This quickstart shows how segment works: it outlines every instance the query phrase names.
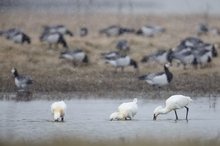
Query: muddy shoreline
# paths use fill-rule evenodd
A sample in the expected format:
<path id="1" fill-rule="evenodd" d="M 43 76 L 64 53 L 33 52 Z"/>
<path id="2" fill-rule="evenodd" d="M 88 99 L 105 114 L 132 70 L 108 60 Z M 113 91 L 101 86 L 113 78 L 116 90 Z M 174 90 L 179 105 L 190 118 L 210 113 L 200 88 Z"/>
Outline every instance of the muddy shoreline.
<path id="1" fill-rule="evenodd" d="M 189 73 L 185 73 L 174 75 L 174 78 L 170 85 L 163 87 L 159 90 L 159 88 L 153 87 L 147 84 L 143 81 L 139 81 L 136 76 L 132 73 L 128 74 L 123 73 L 111 74 L 110 73 L 106 74 L 101 73 L 99 77 L 95 77 L 96 79 L 89 80 L 85 79 L 81 76 L 76 77 L 71 79 L 71 80 L 64 77 L 62 79 L 54 78 L 50 76 L 41 76 L 40 80 L 35 80 L 33 85 L 29 89 L 32 94 L 32 99 L 49 99 L 50 101 L 51 96 L 47 96 L 41 97 L 41 95 L 45 95 L 50 94 L 54 99 L 58 99 L 66 97 L 66 99 L 79 98 L 103 98 L 103 97 L 112 99 L 113 98 L 133 98 L 134 96 L 138 96 L 142 98 L 165 98 L 173 94 L 184 94 L 196 97 L 201 97 L 218 96 L 220 93 L 219 85 L 220 87 L 220 77 L 218 73 L 215 73 L 207 75 L 193 75 Z M 16 88 L 13 83 L 13 79 L 9 78 L 0 81 L 1 85 L 0 91 L 2 94 L 0 97 L 2 99 L 11 99 L 16 93 Z M 65 96 L 61 95 L 65 94 Z"/>

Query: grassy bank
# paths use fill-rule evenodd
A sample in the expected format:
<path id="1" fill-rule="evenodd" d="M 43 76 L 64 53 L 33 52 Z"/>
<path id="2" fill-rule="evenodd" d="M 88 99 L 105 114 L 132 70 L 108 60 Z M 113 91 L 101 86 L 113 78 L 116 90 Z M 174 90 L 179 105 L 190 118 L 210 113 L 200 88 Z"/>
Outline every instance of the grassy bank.
<path id="1" fill-rule="evenodd" d="M 164 16 L 142 15 L 134 15 L 130 16 L 126 15 L 94 14 L 89 15 L 78 14 L 70 15 L 58 14 L 54 15 L 49 13 L 33 13 L 35 12 L 26 13 L 22 11 L 15 11 L 17 12 L 0 13 L 0 30 L 16 27 L 20 28 L 32 37 L 32 45 L 21 45 L 10 42 L 1 37 L 0 40 L 0 68 L 1 72 L 0 81 L 0 92 L 11 92 L 15 91 L 14 81 L 10 73 L 11 67 L 16 67 L 20 73 L 32 76 L 34 83 L 31 89 L 34 92 L 89 92 L 93 93 L 109 91 L 110 92 L 130 91 L 139 92 L 155 92 L 158 90 L 137 79 L 138 76 L 147 73 L 152 72 L 163 71 L 163 66 L 155 64 L 141 64 L 140 61 L 143 55 L 153 52 L 159 48 L 163 48 L 167 49 L 175 47 L 183 38 L 195 35 L 195 28 L 198 23 L 204 21 L 203 16 Z M 219 70 L 220 66 L 220 60 L 219 57 L 213 60 L 211 67 L 195 70 L 191 68 L 184 70 L 180 67 L 174 66 L 170 68 L 174 75 L 174 79 L 169 86 L 162 88 L 162 91 L 183 92 L 188 92 L 202 95 L 212 93 L 219 94 L 220 78 Z M 90 63 L 86 65 L 75 67 L 69 62 L 59 59 L 59 52 L 63 50 L 62 48 L 56 48 L 48 49 L 48 45 L 40 43 L 38 38 L 44 24 L 52 25 L 57 24 L 64 24 L 76 34 L 73 38 L 67 37 L 67 42 L 71 48 L 81 47 L 88 53 L 89 57 Z M 101 52 L 107 52 L 115 49 L 115 43 L 120 39 L 127 39 L 131 47 L 130 56 L 139 62 L 139 73 L 135 74 L 133 68 L 127 68 L 124 73 L 120 72 L 114 74 L 114 68 L 104 63 L 100 56 Z M 167 32 L 158 36 L 151 38 L 142 37 L 133 35 L 125 35 L 118 37 L 113 37 L 109 38 L 98 34 L 98 30 L 113 24 L 119 24 L 123 26 L 131 27 L 136 29 L 147 24 L 155 24 L 160 25 L 166 28 Z M 206 42 L 220 44 L 219 36 L 206 35 L 200 38 Z M 78 35 L 78 29 L 82 26 L 86 26 L 89 30 L 90 35 L 82 39 Z M 220 26 L 220 18 L 213 16 L 209 18 L 209 26 Z"/>

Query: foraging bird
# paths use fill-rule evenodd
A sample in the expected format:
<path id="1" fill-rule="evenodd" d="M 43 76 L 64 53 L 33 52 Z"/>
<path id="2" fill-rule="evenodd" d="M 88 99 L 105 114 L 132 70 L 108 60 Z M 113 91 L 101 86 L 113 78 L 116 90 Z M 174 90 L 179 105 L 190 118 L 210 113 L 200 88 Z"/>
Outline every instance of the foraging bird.
<path id="1" fill-rule="evenodd" d="M 163 49 L 159 50 L 156 52 L 149 55 L 144 56 L 141 60 L 142 63 L 153 61 L 154 61 L 160 64 L 164 64 L 169 62 L 170 64 L 172 60 L 171 55 L 172 55 L 172 51 L 171 49 L 169 50 L 161 50 Z"/>
<path id="2" fill-rule="evenodd" d="M 100 30 L 99 32 L 100 34 L 104 34 L 109 37 L 113 36 L 117 36 L 121 35 L 125 33 L 133 33 L 135 30 L 134 29 L 122 27 L 118 25 L 112 25 L 108 27 Z"/>
<path id="3" fill-rule="evenodd" d="M 89 61 L 88 56 L 84 51 L 80 49 L 75 49 L 77 50 L 67 50 L 63 52 L 60 53 L 60 58 L 63 59 L 61 58 L 66 59 L 72 61 L 75 66 L 77 63 L 88 63 Z"/>
<path id="4" fill-rule="evenodd" d="M 175 51 L 179 51 L 186 48 L 191 47 L 195 47 L 200 45 L 204 43 L 200 38 L 194 37 L 188 37 L 182 40 L 181 41 L 179 45 L 178 45 L 176 49 L 178 49 Z"/>
<path id="5" fill-rule="evenodd" d="M 2 36 L 6 38 L 7 39 L 9 39 L 15 35 L 17 33 L 22 31 L 17 28 L 12 28 L 5 31 L 1 31 L 0 33 L 0 36 Z"/>
<path id="6" fill-rule="evenodd" d="M 34 81 L 30 78 L 32 77 L 26 76 L 19 75 L 19 74 L 16 68 L 12 68 L 11 72 L 13 75 L 15 80 L 15 84 L 20 90 L 17 91 L 24 91 L 27 87 L 27 86 L 32 84 L 33 82 Z"/>
<path id="7" fill-rule="evenodd" d="M 218 52 L 215 46 L 215 45 L 207 43 L 202 43 L 204 44 L 199 45 L 197 49 L 197 50 L 194 51 L 207 50 L 209 50 L 211 53 L 212 57 L 217 57 L 218 56 Z"/>
<path id="8" fill-rule="evenodd" d="M 162 106 L 158 106 L 154 111 L 153 120 L 156 120 L 158 115 L 162 114 L 166 114 L 173 110 L 175 112 L 176 120 L 178 120 L 178 116 L 176 110 L 179 109 L 184 108 L 185 106 L 186 110 L 186 120 L 188 120 L 188 114 L 189 108 L 187 107 L 190 102 L 192 102 L 192 99 L 190 97 L 182 95 L 174 95 L 170 97 L 166 100 L 166 104 L 164 108 Z"/>
<path id="9" fill-rule="evenodd" d="M 125 67 L 129 66 L 133 66 L 135 68 L 133 69 L 138 69 L 138 65 L 136 61 L 132 59 L 128 56 L 119 56 L 121 57 L 110 59 L 106 59 L 106 63 L 108 63 L 115 67 L 117 72 L 117 68 L 121 68 L 122 72 L 123 71 Z"/>
<path id="10" fill-rule="evenodd" d="M 99 32 L 100 34 L 104 34 L 109 37 L 112 36 L 117 36 L 121 35 L 120 26 L 115 25 L 111 25 L 113 26 L 110 26 L 106 28 L 100 30 Z"/>
<path id="11" fill-rule="evenodd" d="M 31 38 L 26 34 L 22 32 L 18 32 L 16 33 L 12 36 L 9 38 L 11 40 L 16 43 L 22 44 L 26 42 L 28 44 L 32 43 L 31 42 Z"/>
<path id="12" fill-rule="evenodd" d="M 110 115 L 110 119 L 111 121 L 114 120 L 132 120 L 137 113 L 138 109 L 137 100 L 137 98 L 134 98 L 132 102 L 123 103 L 118 107 L 118 111 L 113 113 Z"/>
<path id="13" fill-rule="evenodd" d="M 16 28 L 12 28 L 10 29 L 5 31 L 1 31 L 0 36 L 4 36 L 5 38 L 14 42 L 15 43 L 17 43 L 22 44 L 26 42 L 28 44 L 32 43 L 31 42 L 31 38 L 26 34 L 20 30 Z"/>
<path id="14" fill-rule="evenodd" d="M 211 27 L 209 31 L 212 35 L 219 36 L 220 34 L 220 29 L 216 27 L 212 27 L 212 29 Z"/>
<path id="15" fill-rule="evenodd" d="M 73 36 L 73 33 L 63 25 L 48 26 L 47 25 L 42 27 L 44 27 L 44 29 L 43 33 L 46 33 L 44 32 L 49 33 L 59 33 L 63 35 L 68 34 L 66 35 Z"/>
<path id="16" fill-rule="evenodd" d="M 136 33 L 137 35 L 141 35 L 149 37 L 153 37 L 157 34 L 165 32 L 165 28 L 163 28 L 159 26 L 144 26 L 140 28 Z"/>
<path id="17" fill-rule="evenodd" d="M 51 107 L 51 111 L 54 117 L 54 121 L 59 122 L 57 121 L 62 121 L 63 123 L 64 119 L 64 118 L 66 111 L 67 106 L 66 105 L 64 101 L 60 101 L 52 103 Z"/>
<path id="18" fill-rule="evenodd" d="M 68 48 L 67 42 L 66 41 L 64 37 L 61 33 L 53 32 L 55 33 L 46 33 L 48 32 L 44 33 L 40 36 L 40 40 L 41 42 L 45 42 L 49 43 L 50 49 L 52 44 L 57 44 L 55 45 L 61 44 L 64 48 Z"/>
<path id="19" fill-rule="evenodd" d="M 207 24 L 203 23 L 202 23 L 198 24 L 198 26 L 196 27 L 196 31 L 198 36 L 201 35 L 205 34 L 203 35 L 205 35 L 209 32 L 209 28 Z"/>
<path id="20" fill-rule="evenodd" d="M 200 65 L 201 67 L 205 67 L 207 65 L 212 62 L 212 60 L 213 56 L 211 51 L 206 49 L 200 49 L 202 50 L 198 50 L 198 52 L 196 52 L 195 56 L 195 60 L 197 64 L 195 65 L 201 64 Z M 196 67 L 198 66 L 194 66 Z"/>
<path id="21" fill-rule="evenodd" d="M 126 115 L 126 113 L 114 112 L 110 115 L 110 118 L 109 116 L 110 121 L 117 120 L 127 120 Z"/>
<path id="22" fill-rule="evenodd" d="M 130 47 L 127 40 L 119 40 L 116 45 L 116 48 L 120 51 L 129 51 L 130 49 Z"/>
<path id="23" fill-rule="evenodd" d="M 84 27 L 83 27 L 81 28 L 80 29 L 80 37 L 84 37 L 88 35 L 88 28 Z"/>
<path id="24" fill-rule="evenodd" d="M 164 67 L 164 72 L 154 73 L 152 73 L 140 76 L 139 78 L 140 80 L 144 80 L 150 85 L 159 87 L 164 86 L 168 84 L 172 81 L 173 77 L 173 75 L 169 70 L 169 64 L 165 64 Z"/>
<path id="25" fill-rule="evenodd" d="M 109 60 L 113 60 L 119 58 L 121 56 L 120 52 L 116 51 L 112 51 L 105 53 L 101 53 L 101 56 L 105 59 Z"/>
<path id="26" fill-rule="evenodd" d="M 195 62 L 195 57 L 194 53 L 191 48 L 187 48 L 189 49 L 182 50 L 178 52 L 174 52 L 170 55 L 171 61 L 172 62 L 173 60 L 177 60 L 179 64 L 182 64 L 184 69 L 186 69 L 186 66 L 189 65 L 197 65 L 197 62 Z"/>

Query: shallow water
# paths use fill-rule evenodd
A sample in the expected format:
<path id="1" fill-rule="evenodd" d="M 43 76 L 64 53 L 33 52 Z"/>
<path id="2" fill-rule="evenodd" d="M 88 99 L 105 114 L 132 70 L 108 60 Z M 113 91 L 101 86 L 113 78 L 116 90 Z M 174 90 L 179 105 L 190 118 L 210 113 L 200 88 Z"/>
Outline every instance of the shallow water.
<path id="1" fill-rule="evenodd" d="M 193 103 L 188 107 L 190 108 L 189 115 L 189 121 L 184 120 L 185 114 L 185 109 L 178 110 L 179 121 L 175 122 L 174 117 L 175 119 L 174 111 L 166 115 L 159 116 L 157 121 L 152 120 L 153 117 L 152 112 L 156 106 L 164 104 L 164 100 L 156 100 L 139 99 L 138 104 L 139 108 L 138 113 L 133 121 L 109 121 L 109 115 L 116 110 L 119 104 L 133 99 L 122 99 L 118 100 L 104 99 L 88 99 L 90 100 L 83 99 L 65 100 L 67 107 L 67 113 L 65 118 L 65 122 L 61 123 L 53 122 L 53 118 L 50 112 L 50 105 L 53 101 L 42 100 L 25 102 L 5 101 L 0 101 L 0 137 L 3 138 L 13 140 L 44 140 L 55 136 L 74 137 L 82 138 L 85 137 L 95 140 L 103 139 L 119 139 L 154 138 L 188 138 L 192 137 L 209 139 L 218 137 L 220 134 L 220 116 L 219 99 L 217 98 L 212 99 L 206 98 L 193 98 Z"/>

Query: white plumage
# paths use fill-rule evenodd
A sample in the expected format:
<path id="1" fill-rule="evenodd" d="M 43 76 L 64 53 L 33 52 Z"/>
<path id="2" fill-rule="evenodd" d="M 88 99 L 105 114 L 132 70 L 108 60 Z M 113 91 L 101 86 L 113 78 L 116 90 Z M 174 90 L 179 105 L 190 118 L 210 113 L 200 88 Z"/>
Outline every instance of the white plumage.
<path id="1" fill-rule="evenodd" d="M 196 55 L 196 59 L 197 63 L 201 65 L 201 67 L 207 65 L 209 63 L 211 63 L 213 57 L 212 50 L 204 49 L 200 49 L 202 50 L 197 51 L 195 57 Z"/>
<path id="2" fill-rule="evenodd" d="M 64 121 L 64 114 L 65 116 L 67 106 L 66 105 L 64 101 L 57 101 L 59 102 L 54 102 L 51 106 L 51 111 L 54 117 L 54 120 L 57 121 Z"/>
<path id="3" fill-rule="evenodd" d="M 137 70 L 138 70 L 138 65 L 136 61 L 132 59 L 128 56 L 119 56 L 116 58 L 106 59 L 106 63 L 108 63 L 115 67 L 117 72 L 117 68 L 121 68 L 122 72 L 124 69 L 124 67 L 131 66 L 135 67 L 133 68 Z"/>
<path id="4" fill-rule="evenodd" d="M 87 63 L 89 62 L 87 54 L 83 50 L 79 49 L 75 50 L 67 50 L 63 52 L 60 53 L 60 58 L 61 58 L 72 61 L 74 65 L 81 63 Z"/>
<path id="5" fill-rule="evenodd" d="M 151 78 L 150 77 L 146 79 L 146 82 L 150 85 L 158 85 L 163 86 L 168 84 L 167 78 L 165 72 L 164 74 L 158 75 Z"/>
<path id="6" fill-rule="evenodd" d="M 114 120 L 126 120 L 126 117 L 124 113 L 117 112 L 113 112 L 110 116 L 109 118 L 111 121 Z"/>
<path id="7" fill-rule="evenodd" d="M 43 32 L 45 33 L 41 34 L 40 39 L 41 42 L 45 42 L 49 44 L 51 49 L 51 45 L 54 45 L 52 44 L 56 45 L 61 44 L 64 48 L 68 48 L 68 45 L 63 35 L 64 34 L 62 34 L 58 32 L 51 33 L 47 32 Z"/>
<path id="8" fill-rule="evenodd" d="M 11 39 L 16 43 L 21 43 L 22 41 L 22 33 L 18 33 L 20 34 L 14 35 Z"/>
<path id="9" fill-rule="evenodd" d="M 161 56 L 156 56 L 155 55 L 154 60 L 160 64 L 165 64 L 169 61 L 167 59 L 168 53 L 168 52 L 164 52 L 166 53 L 161 54 Z"/>
<path id="10" fill-rule="evenodd" d="M 174 110 L 176 118 L 177 121 L 178 119 L 178 117 L 176 111 L 178 109 L 184 108 L 185 106 L 186 110 L 186 120 L 188 120 L 188 112 L 189 108 L 187 107 L 190 102 L 192 102 L 192 99 L 190 97 L 182 95 L 174 95 L 170 97 L 166 100 L 166 104 L 164 108 L 162 106 L 158 106 L 154 111 L 154 115 L 153 119 L 156 120 L 157 116 L 161 114 L 166 114 L 173 110 Z"/>
<path id="11" fill-rule="evenodd" d="M 138 108 L 137 102 L 137 98 L 133 98 L 135 99 L 131 102 L 123 103 L 118 107 L 118 111 L 111 114 L 110 116 L 110 120 L 128 120 L 128 119 L 132 120 L 135 115 L 137 114 Z"/>
<path id="12" fill-rule="evenodd" d="M 52 44 L 54 43 L 57 43 L 60 37 L 60 34 L 58 33 L 51 33 L 53 34 L 49 34 L 45 35 L 44 40 L 44 41 L 48 41 L 47 42 Z"/>
<path id="13" fill-rule="evenodd" d="M 63 35 L 68 34 L 69 36 L 73 36 L 73 33 L 69 30 L 63 25 L 57 25 L 53 26 L 44 26 L 44 30 L 43 33 L 47 32 L 48 33 L 59 33 Z"/>
<path id="14" fill-rule="evenodd" d="M 67 53 L 63 54 L 65 53 L 62 54 L 63 58 L 65 58 L 69 60 L 74 61 L 82 62 L 85 56 L 86 56 L 85 52 L 73 52 L 75 53 L 71 52 L 73 53 L 69 52 L 71 53 Z"/>
<path id="15" fill-rule="evenodd" d="M 130 64 L 130 57 L 128 56 L 124 56 L 126 57 L 121 57 L 114 60 L 106 60 L 106 61 L 115 67 L 123 67 L 131 65 Z"/>

